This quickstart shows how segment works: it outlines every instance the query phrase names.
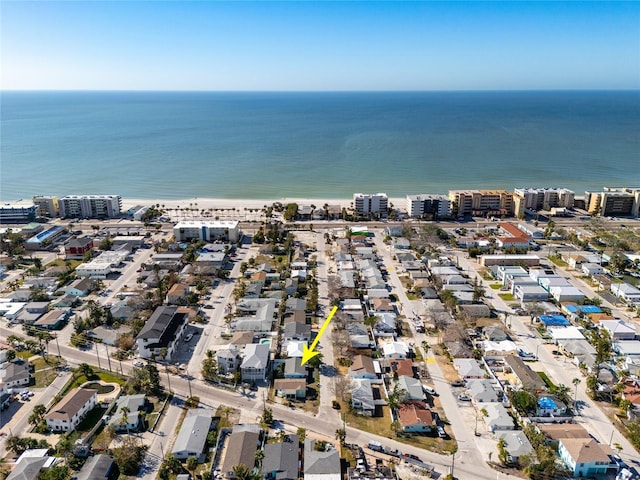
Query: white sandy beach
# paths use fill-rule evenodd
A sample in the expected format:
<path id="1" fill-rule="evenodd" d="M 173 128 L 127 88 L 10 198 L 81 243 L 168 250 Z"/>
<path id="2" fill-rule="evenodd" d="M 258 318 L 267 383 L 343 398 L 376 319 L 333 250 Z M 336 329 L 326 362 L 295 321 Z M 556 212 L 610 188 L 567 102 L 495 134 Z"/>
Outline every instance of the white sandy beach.
<path id="1" fill-rule="evenodd" d="M 304 205 L 314 205 L 319 209 L 326 205 L 339 205 L 346 208 L 350 207 L 353 199 L 317 199 L 291 198 L 269 199 L 221 199 L 196 197 L 179 200 L 123 198 L 122 205 L 122 210 L 125 211 L 135 206 L 159 205 L 165 209 L 169 210 L 178 209 L 194 209 L 198 210 L 219 209 L 229 210 L 234 208 L 238 211 L 242 212 L 246 209 L 262 209 L 265 205 L 270 206 L 275 202 L 279 202 L 285 205 L 289 203 L 297 203 L 299 206 Z M 389 203 L 397 207 L 405 206 L 406 199 L 400 198 L 389 198 Z"/>

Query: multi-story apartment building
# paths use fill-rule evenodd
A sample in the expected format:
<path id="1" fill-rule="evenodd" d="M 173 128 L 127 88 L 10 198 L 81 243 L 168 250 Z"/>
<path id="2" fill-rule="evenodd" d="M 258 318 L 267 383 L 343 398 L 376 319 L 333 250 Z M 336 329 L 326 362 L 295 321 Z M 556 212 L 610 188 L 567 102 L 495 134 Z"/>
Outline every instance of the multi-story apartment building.
<path id="1" fill-rule="evenodd" d="M 514 209 L 513 193 L 503 190 L 449 190 L 449 199 L 452 205 L 452 214 L 459 217 L 466 215 L 483 216 L 493 215 L 506 216 L 513 216 L 515 212 Z"/>
<path id="2" fill-rule="evenodd" d="M 170 362 L 178 347 L 180 339 L 182 338 L 189 319 L 187 313 L 178 311 L 179 307 L 173 306 L 159 306 L 154 312 L 136 338 L 140 358 L 150 358 L 154 357 L 158 358 L 164 353 L 162 349 L 166 349 L 166 354 L 165 359 Z"/>
<path id="3" fill-rule="evenodd" d="M 37 215 L 41 217 L 46 217 L 53 218 L 59 215 L 59 196 L 33 196 L 33 202 L 37 207 Z"/>
<path id="4" fill-rule="evenodd" d="M 50 410 L 45 417 L 47 425 L 52 431 L 57 432 L 63 431 L 68 432 L 73 431 L 80 422 L 85 418 L 86 414 L 96 406 L 97 402 L 97 391 L 83 388 L 78 388 L 70 393 Z"/>
<path id="5" fill-rule="evenodd" d="M 59 199 L 59 205 L 60 217 L 65 218 L 113 218 L 117 217 L 121 214 L 122 198 L 118 195 L 68 195 Z"/>
<path id="6" fill-rule="evenodd" d="M 379 214 L 383 217 L 387 215 L 388 209 L 388 197 L 386 193 L 369 194 L 355 193 L 353 197 L 353 202 L 355 211 L 359 215 Z"/>
<path id="7" fill-rule="evenodd" d="M 604 216 L 631 216 L 636 217 L 640 216 L 640 187 L 606 187 L 600 192 L 585 192 L 585 206 L 588 212 L 592 214 L 598 214 Z"/>
<path id="8" fill-rule="evenodd" d="M 26 223 L 31 222 L 36 219 L 37 205 L 27 205 L 5 204 L 0 206 L 0 223 L 6 224 L 9 223 Z"/>
<path id="9" fill-rule="evenodd" d="M 201 221 L 182 221 L 176 224 L 173 229 L 173 233 L 176 241 L 181 242 L 186 241 L 190 241 L 195 239 L 209 242 L 217 240 L 225 240 L 231 242 L 236 242 L 240 239 L 239 221 L 219 221 L 203 220 Z"/>
<path id="10" fill-rule="evenodd" d="M 446 195 L 418 194 L 420 195 L 407 195 L 407 211 L 410 217 L 419 218 L 427 218 L 435 220 L 442 218 L 447 218 L 451 216 L 451 201 Z"/>
<path id="11" fill-rule="evenodd" d="M 549 210 L 552 208 L 573 208 L 575 199 L 574 192 L 565 188 L 515 188 L 514 193 L 515 213 L 520 216 L 523 214 L 526 209 L 535 211 L 540 210 Z"/>

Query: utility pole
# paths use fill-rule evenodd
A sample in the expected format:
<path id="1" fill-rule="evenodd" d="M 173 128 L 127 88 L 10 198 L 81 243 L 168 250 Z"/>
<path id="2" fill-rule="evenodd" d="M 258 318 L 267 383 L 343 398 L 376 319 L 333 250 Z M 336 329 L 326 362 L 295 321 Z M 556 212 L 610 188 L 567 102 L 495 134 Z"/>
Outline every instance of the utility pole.
<path id="1" fill-rule="evenodd" d="M 108 347 L 106 343 L 104 344 L 107 356 L 108 363 L 108 367 L 110 372 L 112 371 L 111 365 L 110 358 L 108 350 Z"/>
<path id="2" fill-rule="evenodd" d="M 98 344 L 94 344 L 95 346 L 96 353 L 98 365 L 99 369 L 101 369 L 100 358 L 99 360 Z"/>

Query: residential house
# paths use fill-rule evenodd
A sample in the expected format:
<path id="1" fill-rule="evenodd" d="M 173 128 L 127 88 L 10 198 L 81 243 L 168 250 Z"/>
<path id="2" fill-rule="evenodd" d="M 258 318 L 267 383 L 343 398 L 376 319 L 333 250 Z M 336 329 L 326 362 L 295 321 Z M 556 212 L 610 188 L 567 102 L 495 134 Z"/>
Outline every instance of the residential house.
<path id="1" fill-rule="evenodd" d="M 504 357 L 505 364 L 511 371 L 516 381 L 514 386 L 530 392 L 538 392 L 546 389 L 546 385 L 540 376 L 535 372 L 518 356 L 509 355 Z"/>
<path id="2" fill-rule="evenodd" d="M 188 323 L 188 314 L 183 312 L 178 311 L 178 307 L 174 306 L 163 306 L 158 307 L 147 321 L 142 329 L 136 338 L 136 342 L 138 347 L 138 353 L 141 358 L 150 358 L 154 357 L 159 358 L 166 352 L 165 359 L 171 361 Z"/>
<path id="3" fill-rule="evenodd" d="M 611 293 L 625 302 L 630 303 L 640 303 L 640 289 L 636 288 L 629 284 L 625 283 L 611 283 Z"/>
<path id="4" fill-rule="evenodd" d="M 505 444 L 504 447 L 508 454 L 507 459 L 508 463 L 518 464 L 521 456 L 530 454 L 533 450 L 532 446 L 524 432 L 520 430 L 505 430 L 496 432 L 496 438 L 504 440 Z"/>
<path id="5" fill-rule="evenodd" d="M 498 395 L 498 393 L 489 379 L 476 379 L 474 380 L 470 380 L 467 385 L 471 398 L 476 403 L 500 402 L 502 395 Z"/>
<path id="6" fill-rule="evenodd" d="M 551 394 L 540 394 L 537 399 L 536 408 L 536 416 L 543 417 L 554 417 L 566 415 L 568 410 L 567 405 L 556 396 Z"/>
<path id="7" fill-rule="evenodd" d="M 614 341 L 623 340 L 634 340 L 636 335 L 636 330 L 634 326 L 622 320 L 601 320 L 598 325 L 599 328 L 607 330 L 611 339 Z"/>
<path id="8" fill-rule="evenodd" d="M 353 361 L 351 366 L 349 375 L 353 378 L 358 379 L 375 379 L 379 378 L 380 370 L 379 362 L 368 356 L 362 355 L 357 355 L 353 357 Z"/>
<path id="9" fill-rule="evenodd" d="M 284 342 L 293 340 L 300 341 L 311 341 L 311 326 L 305 323 L 289 322 L 284 325 L 282 337 Z"/>
<path id="10" fill-rule="evenodd" d="M 85 254 L 93 250 L 93 239 L 86 237 L 80 237 L 76 238 L 71 238 L 64 244 L 65 256 L 68 259 L 83 259 Z"/>
<path id="11" fill-rule="evenodd" d="M 261 468 L 262 475 L 265 480 L 298 480 L 299 476 L 299 437 L 296 435 L 287 435 L 284 442 L 269 443 L 264 446 L 264 455 Z"/>
<path id="12" fill-rule="evenodd" d="M 392 375 L 414 377 L 416 376 L 413 363 L 411 359 L 392 359 L 387 361 L 388 365 L 388 369 L 394 374 Z"/>
<path id="13" fill-rule="evenodd" d="M 339 451 L 335 448 L 331 448 L 325 451 L 318 451 L 314 449 L 315 440 L 306 437 L 304 448 L 304 480 L 342 480 L 342 475 L 340 457 Z"/>
<path id="14" fill-rule="evenodd" d="M 538 423 L 534 425 L 544 436 L 545 440 L 545 444 L 553 446 L 557 448 L 558 444 L 561 439 L 591 439 L 589 432 L 581 424 L 565 423 Z"/>
<path id="15" fill-rule="evenodd" d="M 285 360 L 284 378 L 291 379 L 293 378 L 306 379 L 308 375 L 308 373 L 305 366 L 301 364 L 301 357 L 292 357 Z"/>
<path id="16" fill-rule="evenodd" d="M 241 331 L 247 331 L 267 333 L 272 330 L 276 313 L 276 307 L 279 301 L 269 298 L 248 299 L 244 298 L 236 305 L 236 309 L 243 314 L 243 316 L 235 317 L 232 322 L 230 327 L 232 332 Z"/>
<path id="17" fill-rule="evenodd" d="M 85 297 L 93 290 L 94 286 L 94 281 L 88 277 L 84 277 L 75 280 L 70 284 L 66 287 L 62 289 L 66 294 L 72 295 L 78 297 Z"/>
<path id="18" fill-rule="evenodd" d="M 189 287 L 181 283 L 175 283 L 170 289 L 167 295 L 166 299 L 166 303 L 170 305 L 186 305 L 187 301 L 187 296 L 189 293 Z"/>
<path id="19" fill-rule="evenodd" d="M 127 300 L 122 300 L 117 302 L 112 306 L 110 310 L 113 317 L 116 321 L 123 323 L 133 319 L 137 313 L 137 309 Z"/>
<path id="20" fill-rule="evenodd" d="M 67 308 L 65 309 L 54 309 L 47 312 L 39 317 L 33 324 L 34 327 L 45 330 L 58 330 L 62 328 L 71 312 L 71 309 Z"/>
<path id="21" fill-rule="evenodd" d="M 478 408 L 487 414 L 483 415 L 483 419 L 489 430 L 493 433 L 500 430 L 513 430 L 515 426 L 513 418 L 508 413 L 506 409 L 501 403 L 495 402 L 493 403 L 482 403 L 478 404 Z"/>
<path id="22" fill-rule="evenodd" d="M 27 361 L 21 360 L 13 360 L 15 361 L 4 363 L 0 368 L 0 380 L 3 384 L 5 388 L 12 388 L 29 385 L 31 378 L 30 365 Z"/>
<path id="23" fill-rule="evenodd" d="M 476 379 L 484 378 L 486 374 L 485 371 L 475 359 L 463 358 L 457 358 L 453 360 L 454 366 L 458 371 L 463 380 Z"/>
<path id="24" fill-rule="evenodd" d="M 241 377 L 243 381 L 264 381 L 269 371 L 270 359 L 270 346 L 266 344 L 249 344 L 245 347 L 244 358 L 240 366 Z"/>
<path id="25" fill-rule="evenodd" d="M 398 377 L 397 384 L 398 387 L 406 393 L 403 396 L 405 400 L 411 400 L 424 401 L 426 398 L 421 382 L 417 378 L 402 375 Z"/>
<path id="26" fill-rule="evenodd" d="M 230 343 L 226 348 L 222 348 L 216 352 L 216 360 L 220 371 L 224 374 L 236 372 L 240 366 L 242 359 L 242 357 L 236 345 Z"/>
<path id="27" fill-rule="evenodd" d="M 136 431 L 139 429 L 142 410 L 144 410 L 146 403 L 146 399 L 144 394 L 137 394 L 135 395 L 126 395 L 120 396 L 116 402 L 116 406 L 109 421 L 109 425 L 113 426 L 116 432 L 125 432 Z"/>
<path id="28" fill-rule="evenodd" d="M 386 313 L 382 312 L 375 314 L 376 320 L 373 328 L 375 336 L 395 336 L 396 332 L 396 315 L 392 313 Z"/>
<path id="29" fill-rule="evenodd" d="M 172 452 L 173 456 L 180 460 L 185 460 L 190 457 L 196 458 L 199 463 L 204 463 L 206 456 L 205 448 L 207 444 L 207 437 L 212 426 L 212 417 L 211 413 L 198 408 L 197 410 L 188 410 L 181 427 L 173 447 Z"/>
<path id="30" fill-rule="evenodd" d="M 85 418 L 86 414 L 96 406 L 97 402 L 97 391 L 82 388 L 78 388 L 73 390 L 64 398 L 53 407 L 45 417 L 48 428 L 55 432 L 68 432 L 73 431 L 80 422 Z"/>
<path id="31" fill-rule="evenodd" d="M 274 390 L 276 395 L 285 398 L 300 400 L 304 400 L 306 397 L 306 379 L 302 378 L 283 378 L 283 379 L 274 379 Z"/>
<path id="32" fill-rule="evenodd" d="M 399 421 L 402 431 L 406 433 L 427 433 L 432 430 L 434 423 L 434 417 L 432 413 L 423 402 L 408 402 L 400 405 L 398 411 Z"/>
<path id="33" fill-rule="evenodd" d="M 371 380 L 367 379 L 352 379 L 351 404 L 355 412 L 367 416 L 373 416 L 375 412 L 375 403 Z"/>
<path id="34" fill-rule="evenodd" d="M 6 480 L 38 480 L 42 471 L 51 467 L 55 462 L 55 457 L 45 456 L 39 456 L 35 457 L 25 457 L 16 462 L 16 466 L 6 478 Z"/>
<path id="35" fill-rule="evenodd" d="M 395 341 L 390 342 L 384 342 L 381 346 L 382 354 L 385 358 L 390 359 L 403 359 L 409 357 L 409 347 L 403 342 Z"/>
<path id="36" fill-rule="evenodd" d="M 261 438 L 262 432 L 258 424 L 237 424 L 233 426 L 232 432 L 228 439 L 226 451 L 222 465 L 221 472 L 224 477 L 229 478 L 234 478 L 233 471 L 234 467 L 241 464 L 251 471 L 255 468 L 256 454 Z"/>
<path id="37" fill-rule="evenodd" d="M 501 327 L 497 326 L 489 326 L 484 328 L 483 333 L 484 337 L 489 341 L 500 342 L 508 339 L 507 335 Z"/>
<path id="38" fill-rule="evenodd" d="M 119 469 L 113 457 L 109 455 L 99 454 L 88 457 L 81 469 L 75 475 L 75 480 L 116 480 L 119 476 Z"/>
<path id="39" fill-rule="evenodd" d="M 599 443 L 592 438 L 561 438 L 558 444 L 558 453 L 561 460 L 568 469 L 573 472 L 573 477 L 592 477 L 606 474 L 609 467 L 614 466 L 609 456 L 614 454 L 610 447 Z"/>

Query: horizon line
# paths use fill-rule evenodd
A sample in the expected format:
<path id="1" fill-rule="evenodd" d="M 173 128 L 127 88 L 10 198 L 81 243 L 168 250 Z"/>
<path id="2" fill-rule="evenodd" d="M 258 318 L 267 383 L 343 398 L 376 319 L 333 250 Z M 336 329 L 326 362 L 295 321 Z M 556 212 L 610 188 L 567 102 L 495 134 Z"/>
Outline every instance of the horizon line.
<path id="1" fill-rule="evenodd" d="M 357 90 L 353 89 L 335 90 L 224 90 L 174 89 L 0 89 L 0 94 L 5 93 L 124 93 L 477 93 L 493 93 L 520 92 L 640 92 L 640 86 L 633 88 L 523 88 L 495 89 L 419 89 L 411 90 L 407 89 L 397 90 L 384 89 L 374 90 Z"/>

